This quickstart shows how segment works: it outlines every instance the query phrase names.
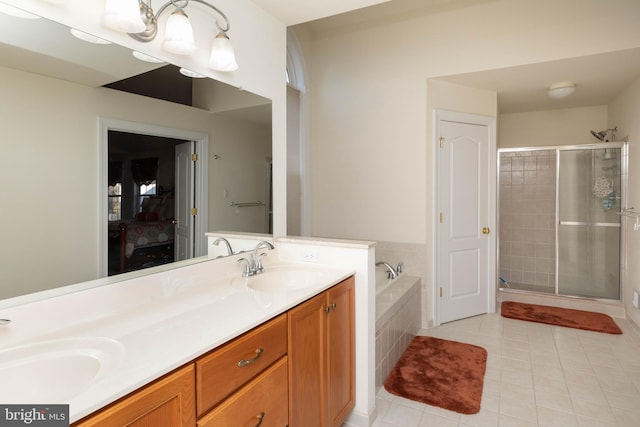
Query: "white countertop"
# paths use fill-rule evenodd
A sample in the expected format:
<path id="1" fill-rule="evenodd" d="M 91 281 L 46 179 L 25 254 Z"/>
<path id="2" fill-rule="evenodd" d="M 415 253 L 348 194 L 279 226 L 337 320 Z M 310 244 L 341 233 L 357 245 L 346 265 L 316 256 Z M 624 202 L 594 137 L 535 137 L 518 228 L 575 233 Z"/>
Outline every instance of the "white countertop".
<path id="1" fill-rule="evenodd" d="M 18 346 L 30 346 L 42 343 L 75 341 L 79 343 L 88 342 L 94 337 L 104 339 L 113 355 L 110 364 L 79 393 L 65 401 L 36 402 L 27 390 L 48 388 L 48 384 L 26 384 L 24 395 L 14 389 L 5 395 L 0 390 L 0 403 L 69 403 L 71 423 L 253 328 L 334 285 L 353 274 L 353 270 L 332 268 L 302 263 L 277 263 L 266 257 L 265 266 L 266 272 L 292 268 L 318 271 L 317 279 L 304 288 L 282 292 L 260 292 L 246 286 L 253 278 L 242 278 L 237 263 L 238 255 L 227 259 L 209 261 L 189 266 L 32 303 L 0 311 L 0 318 L 12 319 L 11 325 L 0 326 L 0 357 Z"/>

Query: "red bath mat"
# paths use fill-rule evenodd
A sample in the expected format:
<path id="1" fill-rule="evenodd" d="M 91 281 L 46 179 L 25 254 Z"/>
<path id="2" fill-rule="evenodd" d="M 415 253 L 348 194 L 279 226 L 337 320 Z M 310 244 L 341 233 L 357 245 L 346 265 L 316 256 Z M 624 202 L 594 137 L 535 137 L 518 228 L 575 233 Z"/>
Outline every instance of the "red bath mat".
<path id="1" fill-rule="evenodd" d="M 385 381 L 384 386 L 387 391 L 396 395 L 463 414 L 474 414 L 479 412 L 482 394 L 487 355 L 486 350 L 478 346 L 426 336 L 417 336 L 412 341 L 399 360 Z"/>
<path id="2" fill-rule="evenodd" d="M 553 325 L 612 334 L 622 334 L 622 332 L 615 322 L 610 316 L 600 313 L 571 309 L 506 301 L 501 304 L 501 313 L 503 317 L 535 322 Z"/>

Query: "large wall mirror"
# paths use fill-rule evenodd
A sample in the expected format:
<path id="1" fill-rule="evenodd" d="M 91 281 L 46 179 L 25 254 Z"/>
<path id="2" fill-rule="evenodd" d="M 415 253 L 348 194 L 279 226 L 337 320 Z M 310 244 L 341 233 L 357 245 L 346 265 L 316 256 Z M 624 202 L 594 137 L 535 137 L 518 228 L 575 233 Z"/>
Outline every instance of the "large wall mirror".
<path id="1" fill-rule="evenodd" d="M 15 297 L 40 292 L 51 295 L 63 286 L 90 281 L 100 284 L 110 282 L 104 267 L 109 244 L 114 245 L 120 234 L 118 223 L 125 221 L 174 221 L 185 191 L 196 195 L 201 216 L 192 247 L 176 259 L 206 256 L 204 233 L 210 231 L 245 232 L 267 234 L 271 233 L 271 216 L 269 211 L 272 133 L 270 100 L 207 78 L 188 78 L 179 73 L 177 66 L 139 61 L 128 48 L 111 44 L 91 44 L 72 36 L 68 28 L 45 19 L 22 19 L 0 13 L 0 117 L 3 153 L 0 169 L 3 202 L 0 207 L 4 243 L 0 251 L 0 306 Z M 191 164 L 195 188 L 184 185 L 179 159 L 187 153 L 197 155 L 205 162 Z M 187 82 L 187 101 L 169 101 L 184 85 L 172 82 L 167 74 Z M 150 86 L 165 95 L 148 94 L 139 88 L 157 78 Z M 139 173 L 152 158 L 153 179 Z M 105 122 L 107 127 L 108 145 L 104 146 Z M 120 90 L 108 86 L 120 81 Z M 247 207 L 238 208 L 238 203 L 251 203 Z"/>

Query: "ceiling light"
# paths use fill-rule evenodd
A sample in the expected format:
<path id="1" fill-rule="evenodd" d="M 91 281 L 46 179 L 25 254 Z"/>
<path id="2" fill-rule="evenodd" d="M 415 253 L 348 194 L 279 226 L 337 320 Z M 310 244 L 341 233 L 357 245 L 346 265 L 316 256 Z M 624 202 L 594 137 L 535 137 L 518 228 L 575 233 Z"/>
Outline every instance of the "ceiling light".
<path id="1" fill-rule="evenodd" d="M 179 71 L 182 75 L 193 78 L 205 78 L 206 76 L 188 69 L 184 68 L 180 68 Z"/>
<path id="2" fill-rule="evenodd" d="M 159 63 L 164 63 L 165 61 L 138 51 L 132 51 L 132 55 L 139 60 L 151 63 L 156 63 L 161 64 Z"/>
<path id="3" fill-rule="evenodd" d="M 86 42 L 97 44 L 111 44 L 111 42 L 107 40 L 101 38 L 79 30 L 72 28 L 70 30 L 71 34 L 77 38 Z"/>
<path id="4" fill-rule="evenodd" d="M 13 6 L 8 5 L 0 2 L 0 12 L 11 16 L 26 19 L 39 19 L 40 16 L 27 12 Z"/>
<path id="5" fill-rule="evenodd" d="M 151 0 L 138 0 L 137 5 L 135 0 L 106 0 L 102 21 L 105 26 L 118 31 L 126 32 L 134 39 L 141 42 L 149 42 L 155 39 L 158 32 L 158 23 L 160 15 L 169 7 L 173 5 L 173 11 L 167 20 L 162 48 L 168 52 L 179 55 L 190 55 L 196 51 L 197 47 L 194 41 L 193 29 L 185 10 L 191 1 L 204 5 L 217 13 L 223 20 L 223 26 L 216 19 L 214 22 L 218 32 L 212 44 L 209 65 L 213 69 L 219 71 L 235 71 L 238 67 L 232 45 L 229 40 L 228 33 L 230 26 L 228 18 L 221 10 L 204 0 L 170 0 L 161 5 L 155 14 L 151 6 Z"/>
<path id="6" fill-rule="evenodd" d="M 575 84 L 573 82 L 566 81 L 562 82 L 556 83 L 549 87 L 548 91 L 548 95 L 553 98 L 558 99 L 566 98 L 575 92 L 576 88 Z"/>

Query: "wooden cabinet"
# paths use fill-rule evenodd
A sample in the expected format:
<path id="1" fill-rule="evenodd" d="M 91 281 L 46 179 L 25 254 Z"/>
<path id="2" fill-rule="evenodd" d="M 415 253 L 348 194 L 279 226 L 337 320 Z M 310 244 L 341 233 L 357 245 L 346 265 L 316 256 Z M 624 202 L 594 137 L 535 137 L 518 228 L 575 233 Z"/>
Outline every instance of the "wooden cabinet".
<path id="1" fill-rule="evenodd" d="M 159 427 L 196 426 L 195 403 L 195 371 L 193 363 L 172 373 L 148 385 L 107 407 L 72 425 L 76 427 L 105 426 L 111 427 L 118 426 L 144 427 L 149 426 Z"/>
<path id="2" fill-rule="evenodd" d="M 327 291 L 303 303 L 289 311 L 288 331 L 289 385 L 289 418 L 291 427 L 340 426 L 355 404 L 355 338 L 354 331 L 355 279 L 351 277 Z"/>
<path id="3" fill-rule="evenodd" d="M 200 416 L 234 392 L 273 363 L 285 355 L 287 351 L 287 315 L 283 314 L 256 328 L 196 361 L 197 407 L 197 415 Z"/>
<path id="4" fill-rule="evenodd" d="M 287 357 L 285 356 L 267 369 L 198 421 L 198 427 L 220 427 L 239 426 L 284 427 L 288 425 L 287 383 Z"/>
<path id="5" fill-rule="evenodd" d="M 355 280 L 351 277 L 341 283 L 235 339 L 95 413 L 75 423 L 74 427 L 108 426 L 163 427 L 193 427 L 197 427 L 240 426 L 285 427 L 340 426 L 346 416 L 354 408 L 355 366 L 354 308 Z"/>

